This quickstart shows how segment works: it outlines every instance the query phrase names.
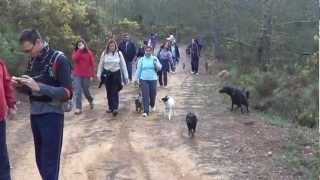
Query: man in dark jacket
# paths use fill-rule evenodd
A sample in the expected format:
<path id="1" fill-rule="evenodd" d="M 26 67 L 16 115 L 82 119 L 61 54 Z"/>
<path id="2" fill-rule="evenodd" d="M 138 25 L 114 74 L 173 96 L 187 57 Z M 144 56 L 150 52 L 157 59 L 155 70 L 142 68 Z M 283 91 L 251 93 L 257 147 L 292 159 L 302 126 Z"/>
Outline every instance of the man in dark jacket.
<path id="1" fill-rule="evenodd" d="M 21 35 L 19 40 L 22 51 L 31 56 L 31 59 L 28 65 L 27 74 L 21 77 L 13 79 L 13 82 L 24 92 L 29 95 L 31 106 L 31 126 L 34 139 L 36 163 L 42 179 L 47 180 L 58 180 L 59 174 L 60 155 L 62 146 L 64 119 L 64 111 L 63 106 L 65 102 L 71 98 L 72 94 L 71 71 L 71 63 L 62 52 L 52 49 L 42 38 L 40 34 L 37 30 L 24 30 Z"/>
<path id="2" fill-rule="evenodd" d="M 10 76 L 4 63 L 0 58 L 0 113 L 0 180 L 9 180 L 11 179 L 10 174 L 10 167 L 7 149 L 6 138 L 6 124 L 5 117 L 9 117 L 13 118 L 15 114 L 16 110 L 15 106 L 16 102 Z"/>
<path id="3" fill-rule="evenodd" d="M 191 73 L 194 74 L 198 75 L 199 63 L 200 53 L 200 49 L 199 44 L 194 40 L 196 39 L 192 39 L 192 41 L 190 45 L 188 46 L 187 51 L 188 55 L 192 56 L 191 57 L 191 66 L 192 70 Z"/>
<path id="4" fill-rule="evenodd" d="M 131 41 L 128 34 L 125 34 L 124 37 L 123 41 L 119 44 L 119 49 L 122 53 L 125 59 L 128 72 L 130 82 L 131 80 L 132 82 L 132 61 L 135 59 L 136 55 L 136 48 L 135 44 Z"/>

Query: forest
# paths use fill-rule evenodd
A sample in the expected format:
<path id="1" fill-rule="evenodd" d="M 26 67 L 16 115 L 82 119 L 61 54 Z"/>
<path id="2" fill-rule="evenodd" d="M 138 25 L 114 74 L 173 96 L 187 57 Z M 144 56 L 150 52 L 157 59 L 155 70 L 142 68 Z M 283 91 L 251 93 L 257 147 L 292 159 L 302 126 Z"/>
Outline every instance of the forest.
<path id="1" fill-rule="evenodd" d="M 0 6 L 2 13 L 0 17 L 2 23 L 0 30 L 1 45 L 0 53 L 3 58 L 7 60 L 11 71 L 15 74 L 24 67 L 23 55 L 19 50 L 17 38 L 23 29 L 32 27 L 40 30 L 51 45 L 70 54 L 76 40 L 81 37 L 87 40 L 98 58 L 103 47 L 106 35 L 110 31 L 117 35 L 129 31 L 138 44 L 140 40 L 147 38 L 149 32 L 158 32 L 162 40 L 169 34 L 175 34 L 180 44 L 187 43 L 193 37 L 199 37 L 205 46 L 206 61 L 220 61 L 231 70 L 233 80 L 237 85 L 249 87 L 255 101 L 254 106 L 260 111 L 268 111 L 286 118 L 295 123 L 316 128 L 319 117 L 318 104 L 318 42 L 319 38 L 318 27 L 319 8 L 316 0 L 303 1 L 299 0 L 264 0 L 203 0 L 199 1 L 187 0 L 90 0 L 34 0 L 30 1 L 20 0 L 2 0 Z"/>
<path id="2" fill-rule="evenodd" d="M 142 40 L 146 39 L 152 31 L 159 34 L 160 41 L 164 41 L 169 34 L 173 34 L 181 46 L 187 45 L 191 42 L 191 38 L 198 38 L 203 45 L 203 54 L 201 58 L 201 64 L 213 64 L 212 68 L 216 70 L 229 69 L 231 76 L 230 81 L 237 86 L 246 87 L 250 92 L 250 106 L 262 116 L 271 119 L 272 123 L 280 125 L 289 123 L 296 127 L 301 127 L 314 132 L 319 126 L 319 2 L 314 0 L 175 0 L 0 0 L 0 21 L 0 57 L 5 60 L 11 74 L 23 74 L 27 57 L 21 52 L 18 40 L 20 32 L 24 29 L 31 28 L 39 30 L 52 47 L 62 50 L 70 57 L 75 42 L 81 38 L 85 39 L 98 61 L 104 47 L 107 34 L 111 31 L 118 39 L 122 33 L 129 33 L 134 42 L 139 46 Z M 319 173 L 319 158 L 316 160 L 312 158 L 312 163 L 318 165 L 313 171 Z M 179 50 L 184 53 L 183 49 Z"/>

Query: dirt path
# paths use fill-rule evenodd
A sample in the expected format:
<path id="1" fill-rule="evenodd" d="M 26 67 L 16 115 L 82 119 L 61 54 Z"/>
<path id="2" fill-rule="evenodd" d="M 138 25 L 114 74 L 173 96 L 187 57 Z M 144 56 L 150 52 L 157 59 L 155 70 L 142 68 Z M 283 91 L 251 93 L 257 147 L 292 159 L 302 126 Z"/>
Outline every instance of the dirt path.
<path id="1" fill-rule="evenodd" d="M 75 116 L 71 113 L 66 116 L 61 166 L 60 179 L 65 180 L 150 180 L 160 180 L 239 179 L 295 179 L 284 169 L 275 163 L 274 159 L 280 151 L 282 142 L 288 137 L 287 131 L 264 123 L 254 112 L 249 115 L 243 115 L 238 112 L 232 113 L 228 110 L 229 106 L 224 99 L 217 91 L 219 82 L 205 74 L 198 76 L 191 76 L 189 72 L 189 62 L 185 70 L 179 69 L 177 74 L 169 75 L 169 89 L 159 89 L 158 98 L 168 94 L 176 98 L 177 104 L 176 114 L 173 120 L 169 121 L 163 117 L 163 105 L 157 100 L 157 112 L 146 118 L 135 112 L 133 100 L 137 92 L 132 84 L 126 87 L 121 93 L 120 114 L 115 118 L 105 113 L 106 105 L 105 93 L 103 89 L 94 89 L 96 104 L 95 109 L 90 111 L 86 105 L 83 115 Z M 35 164 L 33 143 L 29 121 L 25 121 L 28 111 L 20 113 L 19 120 L 8 122 L 8 141 L 12 166 L 12 175 L 14 180 L 26 179 L 35 180 L 40 179 Z M 198 115 L 200 120 L 197 133 L 194 139 L 190 139 L 187 135 L 187 131 L 184 120 L 187 111 L 193 111 Z M 273 152 L 272 156 L 267 156 L 268 152 Z M 19 106 L 26 107 L 25 102 Z"/>

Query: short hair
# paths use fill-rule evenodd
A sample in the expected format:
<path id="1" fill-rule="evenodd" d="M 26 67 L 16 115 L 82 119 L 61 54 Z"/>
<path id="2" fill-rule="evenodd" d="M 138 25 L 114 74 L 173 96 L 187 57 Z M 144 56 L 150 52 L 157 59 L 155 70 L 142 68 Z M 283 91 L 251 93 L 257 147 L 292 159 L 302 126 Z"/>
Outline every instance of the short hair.
<path id="1" fill-rule="evenodd" d="M 30 42 L 34 44 L 35 44 L 36 40 L 38 39 L 42 39 L 41 35 L 39 31 L 35 29 L 25 29 L 27 30 L 23 30 L 21 34 L 19 39 L 19 43 L 22 44 L 24 42 Z"/>

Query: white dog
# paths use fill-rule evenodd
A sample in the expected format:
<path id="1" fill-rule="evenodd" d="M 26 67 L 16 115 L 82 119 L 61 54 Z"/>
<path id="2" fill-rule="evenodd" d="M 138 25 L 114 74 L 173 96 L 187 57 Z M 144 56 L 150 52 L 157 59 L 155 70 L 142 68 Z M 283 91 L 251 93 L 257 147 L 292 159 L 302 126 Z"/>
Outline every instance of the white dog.
<path id="1" fill-rule="evenodd" d="M 166 97 L 161 98 L 161 101 L 163 101 L 165 105 L 165 115 L 167 115 L 169 120 L 171 120 L 172 116 L 174 116 L 175 101 L 172 97 L 168 96 L 164 96 Z"/>

